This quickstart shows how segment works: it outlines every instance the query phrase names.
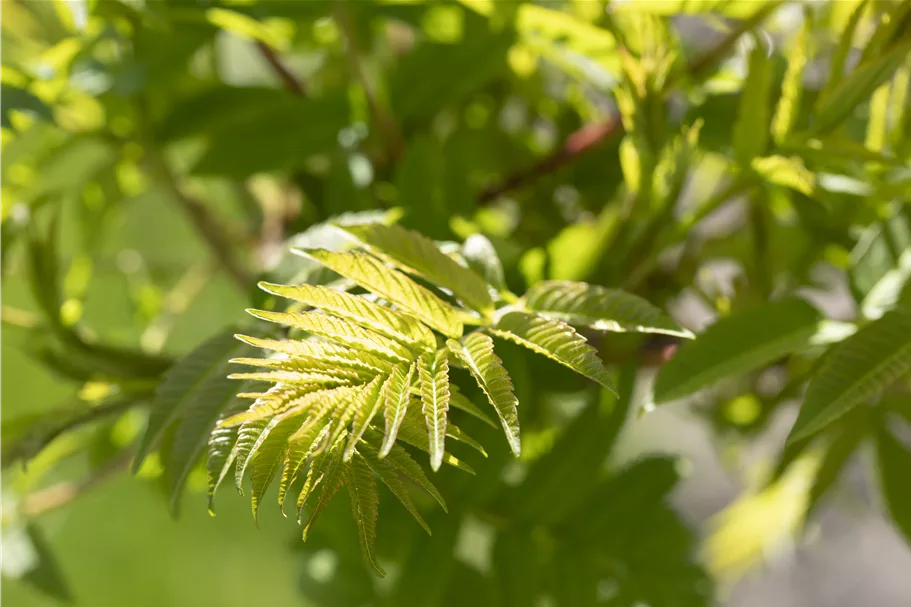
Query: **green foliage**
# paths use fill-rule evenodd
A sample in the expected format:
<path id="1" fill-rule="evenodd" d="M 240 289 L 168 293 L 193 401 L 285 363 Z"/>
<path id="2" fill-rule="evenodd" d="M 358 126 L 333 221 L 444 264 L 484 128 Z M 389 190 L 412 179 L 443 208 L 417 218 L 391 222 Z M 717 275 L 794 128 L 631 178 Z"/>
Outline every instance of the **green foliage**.
<path id="1" fill-rule="evenodd" d="M 796 440 L 814 434 L 851 409 L 873 398 L 911 370 L 911 312 L 903 308 L 896 308 L 877 320 L 863 327 L 856 333 L 840 343 L 829 352 L 809 385 L 800 414 L 793 427 L 789 440 Z"/>
<path id="2" fill-rule="evenodd" d="M 833 2 L 681 0 L 528 2 L 468 1 L 23 2 L 3 1 L 2 173 L 4 574 L 62 601 L 72 595 L 54 551 L 76 524 L 44 526 L 39 517 L 132 467 L 143 501 L 153 486 L 176 513 L 183 495 L 207 490 L 210 514 L 223 482 L 249 495 L 255 520 L 270 534 L 269 500 L 304 528 L 292 559 L 305 600 L 319 605 L 710 605 L 714 582 L 724 588 L 837 501 L 828 499 L 863 445 L 875 442 L 882 501 L 900 533 L 910 536 L 905 435 L 911 370 L 911 217 L 909 213 L 911 4 L 906 0 Z M 797 419 L 768 479 L 745 473 L 745 493 L 718 515 L 709 534 L 688 503 L 668 498 L 681 479 L 676 458 L 638 455 L 656 403 L 673 408 L 659 419 L 698 418 L 723 442 L 732 476 L 744 472 L 743 451 L 768 453 L 768 430 L 795 412 Z M 143 545 L 152 566 L 124 571 L 103 557 L 123 549 L 75 516 L 97 549 L 78 558 L 104 564 L 106 586 L 149 587 L 148 603 L 178 602 L 137 573 L 194 572 L 217 559 L 170 545 L 167 559 Z M 257 555 L 185 586 L 206 592 L 182 602 L 279 601 L 264 591 L 278 571 L 241 540 L 231 554 Z M 209 526 L 182 520 L 179 532 L 219 551 Z M 218 520 L 232 543 L 243 535 L 222 500 Z M 85 500 L 98 525 L 113 523 L 108 511 Z M 4 599 L 23 605 L 17 585 L 4 584 Z M 148 515 L 139 531 L 165 538 Z M 90 590 L 81 601 L 104 605 Z"/>
<path id="3" fill-rule="evenodd" d="M 805 348 L 816 333 L 820 314 L 812 307 L 801 299 L 787 299 L 757 308 L 746 310 L 714 323 L 693 341 L 683 345 L 670 361 L 659 372 L 655 386 L 655 400 L 660 403 L 688 395 L 727 376 L 745 373 L 769 364 L 784 356 Z"/>

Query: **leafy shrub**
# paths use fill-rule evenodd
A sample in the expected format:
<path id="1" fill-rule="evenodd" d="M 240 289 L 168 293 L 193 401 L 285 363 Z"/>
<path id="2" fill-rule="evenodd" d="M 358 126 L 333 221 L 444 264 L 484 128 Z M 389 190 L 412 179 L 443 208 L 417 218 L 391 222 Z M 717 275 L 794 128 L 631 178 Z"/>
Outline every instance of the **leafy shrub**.
<path id="1" fill-rule="evenodd" d="M 494 2 L 488 1 L 136 2 L 3 2 L 3 252 L 5 351 L 13 339 L 56 381 L 28 382 L 28 391 L 64 387 L 73 394 L 63 406 L 38 410 L 4 366 L 4 405 L 3 435 L 5 553 L 30 556 L 4 560 L 3 571 L 61 599 L 71 595 L 37 518 L 126 469 L 161 486 L 176 516 L 186 490 L 205 474 L 211 513 L 217 488 L 228 479 L 250 495 L 255 518 L 276 485 L 279 505 L 303 526 L 304 594 L 313 603 L 337 605 L 705 605 L 773 546 L 810 521 L 864 443 L 874 442 L 882 499 L 899 533 L 911 538 L 911 500 L 907 488 L 911 329 L 908 90 L 911 79 L 911 2 Z M 715 520 L 716 527 L 702 546 L 668 499 L 681 477 L 678 459 L 654 453 L 628 462 L 616 449 L 619 433 L 659 405 L 671 403 L 702 418 L 716 437 L 742 445 L 768 441 L 776 419 L 796 417 L 767 471 Z M 334 496 L 345 487 L 352 514 L 339 516 Z M 336 560 L 328 575 L 316 566 L 327 553 Z"/>

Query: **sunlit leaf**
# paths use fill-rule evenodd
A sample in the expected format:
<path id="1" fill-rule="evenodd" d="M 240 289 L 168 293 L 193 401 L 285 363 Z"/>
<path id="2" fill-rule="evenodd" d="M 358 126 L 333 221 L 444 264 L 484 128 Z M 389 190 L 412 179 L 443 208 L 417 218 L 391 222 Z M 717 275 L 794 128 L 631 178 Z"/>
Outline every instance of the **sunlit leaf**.
<path id="1" fill-rule="evenodd" d="M 462 332 L 462 325 L 453 308 L 441 300 L 435 295 L 400 272 L 385 266 L 378 260 L 363 253 L 338 254 L 323 250 L 297 250 L 301 255 L 313 259 L 334 271 L 390 301 L 429 326 L 450 337 L 459 337 Z"/>
<path id="2" fill-rule="evenodd" d="M 627 331 L 664 334 L 690 338 L 692 333 L 680 327 L 659 309 L 640 297 L 622 291 L 579 282 L 559 281 L 543 281 L 532 287 L 523 297 L 524 304 L 531 310 L 543 316 L 557 319 L 570 324 L 585 325 L 600 330 L 623 332 Z"/>
<path id="3" fill-rule="evenodd" d="M 403 270 L 420 275 L 431 283 L 450 290 L 468 306 L 486 314 L 493 312 L 493 304 L 486 284 L 477 274 L 457 263 L 451 258 L 443 254 L 433 242 L 419 233 L 405 229 L 397 225 L 385 225 L 376 223 L 345 227 L 345 230 L 370 248 L 372 252 L 391 261 Z"/>
<path id="4" fill-rule="evenodd" d="M 573 328 L 561 321 L 523 312 L 511 312 L 501 317 L 494 327 L 487 330 L 496 336 L 512 341 L 543 355 L 613 390 L 610 379 L 596 351 Z"/>
<path id="5" fill-rule="evenodd" d="M 425 348 L 435 348 L 436 342 L 432 332 L 421 323 L 414 319 L 361 297 L 338 291 L 327 287 L 314 285 L 287 286 L 261 282 L 259 286 L 265 291 L 303 303 L 309 306 L 318 308 L 347 320 L 357 323 L 382 335 L 414 347 Z"/>
<path id="6" fill-rule="evenodd" d="M 816 332 L 820 317 L 818 312 L 803 300 L 792 298 L 741 311 L 719 320 L 690 342 L 684 343 L 660 370 L 655 381 L 654 398 L 656 403 L 666 402 L 687 396 L 724 378 L 748 372 L 773 362 L 781 357 L 806 347 Z"/>
<path id="7" fill-rule="evenodd" d="M 911 310 L 899 307 L 885 314 L 880 318 L 862 327 L 854 334 L 832 348 L 808 386 L 800 412 L 789 436 L 789 441 L 795 441 L 811 435 L 824 428 L 853 408 L 869 401 L 911 370 Z"/>
<path id="8" fill-rule="evenodd" d="M 448 373 L 449 369 L 447 351 L 442 349 L 434 353 L 425 353 L 418 359 L 417 368 L 420 384 L 422 410 L 427 426 L 432 469 L 438 470 L 442 462 L 445 449 L 445 442 L 447 419 L 450 398 Z"/>
<path id="9" fill-rule="evenodd" d="M 519 400 L 515 396 L 512 382 L 500 359 L 495 355 L 493 341 L 489 336 L 479 333 L 471 333 L 463 338 L 461 342 L 450 340 L 446 343 L 450 351 L 463 361 L 497 412 L 511 450 L 516 456 L 520 456 L 521 448 L 517 405 Z"/>

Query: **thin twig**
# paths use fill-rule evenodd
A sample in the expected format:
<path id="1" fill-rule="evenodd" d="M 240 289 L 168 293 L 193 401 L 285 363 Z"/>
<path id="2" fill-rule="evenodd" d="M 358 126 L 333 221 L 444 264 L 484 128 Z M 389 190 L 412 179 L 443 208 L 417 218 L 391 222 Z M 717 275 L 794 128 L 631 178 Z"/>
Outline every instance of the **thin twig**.
<path id="1" fill-rule="evenodd" d="M 505 193 L 522 187 L 578 158 L 582 155 L 598 147 L 613 137 L 623 134 L 623 129 L 619 114 L 612 114 L 603 121 L 583 126 L 569 135 L 563 145 L 555 152 L 528 168 L 522 169 L 508 176 L 499 183 L 485 189 L 478 194 L 477 198 L 480 204 L 489 203 Z M 714 47 L 692 61 L 685 71 L 687 81 L 700 77 L 720 61 L 743 34 L 756 26 L 785 1 L 778 0 L 762 7 L 753 15 L 742 22 Z"/>
<path id="2" fill-rule="evenodd" d="M 280 79 L 287 90 L 298 96 L 306 97 L 306 90 L 302 82 L 284 65 L 271 46 L 262 41 L 256 41 L 256 46 L 260 53 Z"/>
<path id="3" fill-rule="evenodd" d="M 344 4 L 344 0 L 338 0 L 335 5 L 335 17 L 344 38 L 346 54 L 350 69 L 353 75 L 363 88 L 366 101 L 371 115 L 385 141 L 389 159 L 393 161 L 399 158 L 404 148 L 404 139 L 392 115 L 378 102 L 375 90 L 366 75 L 360 58 L 357 34 L 356 29 Z"/>
<path id="4" fill-rule="evenodd" d="M 21 328 L 29 329 L 37 327 L 40 323 L 39 318 L 32 312 L 3 304 L 0 313 L 0 321 L 4 324 Z"/>
<path id="5" fill-rule="evenodd" d="M 542 176 L 550 173 L 574 160 L 580 156 L 603 143 L 613 136 L 621 133 L 623 129 L 619 114 L 614 114 L 601 122 L 585 125 L 569 135 L 560 149 L 528 168 L 520 170 L 507 177 L 501 182 L 482 191 L 478 196 L 478 201 L 483 204 L 494 200 L 506 192 L 522 187 Z"/>
<path id="6" fill-rule="evenodd" d="M 215 258 L 228 273 L 241 290 L 246 291 L 253 284 L 254 275 L 235 258 L 235 244 L 228 236 L 225 228 L 202 202 L 186 193 L 179 184 L 176 176 L 158 151 L 150 147 L 148 156 L 158 177 L 171 193 L 175 200 L 189 218 L 196 231 L 208 245 Z"/>
<path id="7" fill-rule="evenodd" d="M 128 450 L 121 453 L 103 466 L 90 476 L 78 481 L 65 481 L 37 491 L 25 497 L 19 507 L 19 513 L 27 518 L 34 518 L 66 505 L 95 488 L 111 480 L 127 469 L 133 456 L 132 451 Z"/>

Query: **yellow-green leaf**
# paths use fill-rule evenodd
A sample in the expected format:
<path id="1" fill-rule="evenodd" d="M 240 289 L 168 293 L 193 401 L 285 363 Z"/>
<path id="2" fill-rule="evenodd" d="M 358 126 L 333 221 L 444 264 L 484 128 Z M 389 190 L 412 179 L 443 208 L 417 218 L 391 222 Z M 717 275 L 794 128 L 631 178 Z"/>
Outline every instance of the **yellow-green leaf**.
<path id="1" fill-rule="evenodd" d="M 392 377 L 378 376 L 365 387 L 358 398 L 357 406 L 348 443 L 343 454 L 344 461 L 349 461 L 354 453 L 358 443 L 372 420 L 384 403 L 386 388 Z"/>
<path id="2" fill-rule="evenodd" d="M 361 455 L 355 455 L 350 464 L 347 471 L 347 485 L 351 502 L 352 514 L 357 528 L 359 541 L 364 558 L 368 565 L 381 577 L 385 576 L 385 572 L 377 563 L 374 553 L 374 546 L 376 538 L 376 523 L 379 499 L 375 480 L 371 469 Z"/>
<path id="3" fill-rule="evenodd" d="M 606 288 L 581 282 L 561 281 L 543 281 L 532 287 L 523 297 L 524 305 L 538 314 L 572 324 L 583 325 L 604 331 L 656 333 L 691 338 L 694 334 L 680 327 L 658 308 L 638 296 L 619 290 Z"/>
<path id="4" fill-rule="evenodd" d="M 409 361 L 413 356 L 407 347 L 402 344 L 356 324 L 330 315 L 318 312 L 284 313 L 249 309 L 249 313 L 258 318 L 296 328 L 314 335 L 332 340 L 341 344 L 396 363 Z"/>
<path id="5" fill-rule="evenodd" d="M 428 434 L 431 466 L 434 470 L 438 470 L 442 462 L 445 446 L 447 415 L 450 399 L 448 369 L 448 354 L 444 348 L 434 353 L 429 352 L 420 356 L 417 362 L 417 368 L 420 381 L 422 411 L 426 422 Z"/>
<path id="6" fill-rule="evenodd" d="M 897 380 L 911 372 L 911 310 L 899 307 L 886 313 L 880 318 L 862 327 L 855 333 L 832 348 L 808 386 L 800 412 L 788 438 L 792 442 L 815 434 L 855 407 L 861 405 L 875 397 Z"/>
<path id="7" fill-rule="evenodd" d="M 386 384 L 384 412 L 385 424 L 385 433 L 382 444 L 379 450 L 380 457 L 385 457 L 389 452 L 395 442 L 399 427 L 407 411 L 410 398 L 410 386 L 417 366 L 413 363 L 409 365 L 400 365 L 395 368 Z"/>
<path id="8" fill-rule="evenodd" d="M 521 446 L 517 406 L 519 401 L 515 396 L 511 380 L 501 361 L 494 352 L 493 340 L 487 335 L 480 333 L 472 333 L 465 336 L 461 341 L 449 340 L 447 344 L 451 352 L 463 361 L 497 412 L 511 450 L 516 456 L 520 456 Z"/>
<path id="9" fill-rule="evenodd" d="M 504 315 L 489 332 L 496 336 L 512 341 L 543 355 L 593 380 L 615 392 L 611 380 L 596 351 L 569 325 L 559 320 L 522 312 L 511 312 Z"/>
<path id="10" fill-rule="evenodd" d="M 295 252 L 312 259 L 339 274 L 353 281 L 362 287 L 386 299 L 425 324 L 449 337 L 460 337 L 463 330 L 462 324 L 455 309 L 428 290 L 415 282 L 405 274 L 386 266 L 379 260 L 365 253 L 335 253 L 320 249 L 296 250 Z"/>
<path id="11" fill-rule="evenodd" d="M 376 223 L 343 227 L 348 232 L 369 247 L 371 251 L 388 260 L 403 270 L 422 276 L 432 284 L 449 290 L 467 306 L 485 314 L 490 314 L 493 310 L 493 303 L 486 283 L 480 276 L 459 264 L 441 252 L 434 242 L 421 234 L 397 225 L 385 225 Z"/>
<path id="12" fill-rule="evenodd" d="M 423 349 L 433 349 L 437 344 L 432 332 L 426 326 L 409 316 L 370 301 L 363 297 L 339 291 L 325 286 L 313 285 L 287 286 L 261 282 L 258 286 L 266 291 L 325 311 L 368 328 L 384 336 L 412 347 Z"/>

